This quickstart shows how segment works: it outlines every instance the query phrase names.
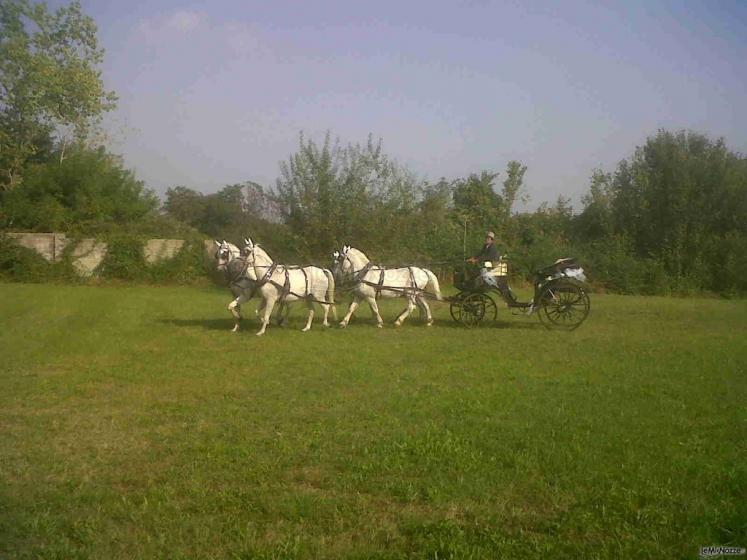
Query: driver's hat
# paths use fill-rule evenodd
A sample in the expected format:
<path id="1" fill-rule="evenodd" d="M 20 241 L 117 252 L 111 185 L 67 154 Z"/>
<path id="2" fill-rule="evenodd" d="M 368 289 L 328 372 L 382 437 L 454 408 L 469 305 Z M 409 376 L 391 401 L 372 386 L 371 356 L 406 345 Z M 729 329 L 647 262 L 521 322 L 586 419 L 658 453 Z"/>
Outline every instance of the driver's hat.
<path id="1" fill-rule="evenodd" d="M 495 239 L 495 233 L 491 231 L 488 231 L 486 235 L 486 237 L 488 237 L 492 239 Z"/>

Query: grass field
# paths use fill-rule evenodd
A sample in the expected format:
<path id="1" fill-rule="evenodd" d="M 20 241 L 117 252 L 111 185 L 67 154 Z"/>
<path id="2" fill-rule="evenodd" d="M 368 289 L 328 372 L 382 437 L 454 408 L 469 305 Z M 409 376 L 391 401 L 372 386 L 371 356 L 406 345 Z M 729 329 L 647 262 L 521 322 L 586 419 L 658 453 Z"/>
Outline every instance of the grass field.
<path id="1" fill-rule="evenodd" d="M 229 293 L 215 289 L 0 284 L 0 558 L 697 558 L 700 545 L 747 545 L 747 301 L 594 296 L 588 321 L 575 333 L 547 332 L 536 318 L 513 317 L 501 307 L 500 321 L 488 328 L 467 330 L 450 322 L 446 304 L 437 306 L 435 327 L 427 328 L 415 320 L 400 328 L 375 329 L 365 309 L 348 329 L 298 331 L 304 320 L 298 308 L 288 329 L 272 328 L 260 339 L 253 320 L 239 334 L 230 334 Z M 384 318 L 391 323 L 403 302 L 383 305 Z"/>

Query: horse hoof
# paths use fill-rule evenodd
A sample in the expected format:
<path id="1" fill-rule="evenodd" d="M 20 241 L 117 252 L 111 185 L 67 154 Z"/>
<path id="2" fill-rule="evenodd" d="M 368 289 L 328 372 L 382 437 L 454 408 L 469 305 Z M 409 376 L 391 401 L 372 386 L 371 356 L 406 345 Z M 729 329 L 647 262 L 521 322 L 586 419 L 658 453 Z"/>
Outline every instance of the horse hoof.
<path id="1" fill-rule="evenodd" d="M 342 329 L 346 328 L 347 324 L 344 323 L 340 323 L 339 326 L 340 329 Z"/>
<path id="2" fill-rule="evenodd" d="M 300 331 L 303 332 L 307 332 L 311 329 L 309 328 L 304 328 Z"/>
<path id="3" fill-rule="evenodd" d="M 383 324 L 379 323 L 377 323 L 377 327 L 379 328 L 383 328 Z"/>
<path id="4" fill-rule="evenodd" d="M 255 334 L 257 335 L 255 336 L 261 336 L 265 333 L 261 332 L 259 332 Z"/>

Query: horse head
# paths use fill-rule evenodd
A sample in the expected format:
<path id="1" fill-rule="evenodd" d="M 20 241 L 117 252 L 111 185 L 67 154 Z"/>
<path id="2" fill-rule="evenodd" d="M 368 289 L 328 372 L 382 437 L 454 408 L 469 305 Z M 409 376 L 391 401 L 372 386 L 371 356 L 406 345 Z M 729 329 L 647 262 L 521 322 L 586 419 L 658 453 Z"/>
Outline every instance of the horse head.
<path id="1" fill-rule="evenodd" d="M 230 261 L 239 255 L 238 248 L 225 240 L 221 241 L 213 240 L 218 248 L 215 254 L 215 258 L 217 262 L 217 269 L 221 271 L 225 271 Z"/>
<path id="2" fill-rule="evenodd" d="M 362 252 L 346 244 L 341 250 L 333 252 L 334 264 L 333 272 L 335 277 L 340 279 L 353 275 L 361 269 L 367 264 L 368 260 Z"/>

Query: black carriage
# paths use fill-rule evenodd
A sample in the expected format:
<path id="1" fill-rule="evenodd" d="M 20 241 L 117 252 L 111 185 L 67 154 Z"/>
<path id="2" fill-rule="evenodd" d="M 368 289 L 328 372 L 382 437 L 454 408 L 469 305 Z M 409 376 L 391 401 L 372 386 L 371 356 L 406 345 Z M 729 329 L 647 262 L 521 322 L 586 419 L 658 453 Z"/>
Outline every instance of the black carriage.
<path id="1" fill-rule="evenodd" d="M 516 299 L 508 283 L 508 267 L 505 257 L 493 266 L 483 269 L 485 274 L 493 279 L 497 286 L 489 285 L 480 273 L 473 273 L 463 264 L 454 274 L 454 283 L 459 292 L 450 298 L 450 313 L 453 319 L 468 327 L 478 326 L 485 321 L 495 320 L 497 316 L 497 306 L 494 297 L 499 297 L 511 308 L 527 315 L 538 314 L 544 327 L 565 330 L 574 330 L 584 322 L 590 312 L 590 302 L 585 284 L 585 278 L 582 267 L 572 258 L 559 259 L 551 265 L 537 270 L 533 280 L 534 296 L 530 302 L 521 302 Z"/>

